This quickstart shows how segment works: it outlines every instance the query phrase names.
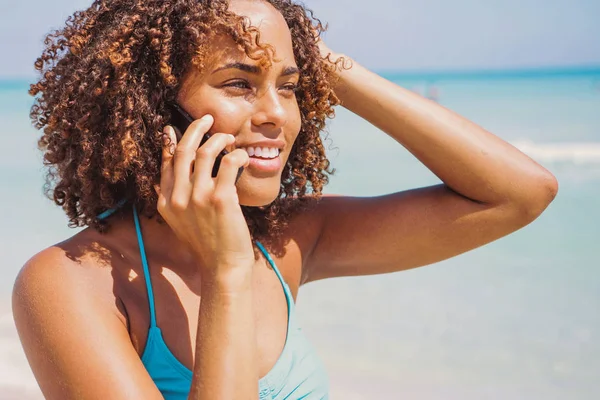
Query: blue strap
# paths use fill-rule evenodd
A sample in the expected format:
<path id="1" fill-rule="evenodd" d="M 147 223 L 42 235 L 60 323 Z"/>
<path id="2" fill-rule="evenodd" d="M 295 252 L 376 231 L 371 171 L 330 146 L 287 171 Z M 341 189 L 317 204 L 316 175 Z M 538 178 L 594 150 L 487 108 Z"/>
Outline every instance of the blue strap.
<path id="1" fill-rule="evenodd" d="M 133 204 L 133 212 L 138 242 L 146 285 L 150 311 L 150 327 L 157 327 L 156 320 L 153 289 L 143 241 L 139 219 L 136 207 Z M 288 305 L 288 319 L 293 303 L 292 296 L 289 287 L 284 280 L 273 259 L 261 243 L 256 240 L 256 244 L 273 269 L 280 282 L 283 287 L 286 298 L 286 301 Z"/>
<path id="2" fill-rule="evenodd" d="M 142 263 L 146 285 L 149 304 L 150 312 L 150 327 L 157 327 L 156 321 L 153 290 L 151 281 L 150 274 L 145 251 L 141 230 L 138 214 L 134 204 L 133 209 L 134 219 L 135 223 L 138 242 Z"/>
<path id="3" fill-rule="evenodd" d="M 121 199 L 117 204 L 115 208 L 109 209 L 98 215 L 97 218 L 101 220 L 107 218 L 117 211 L 120 207 L 121 207 L 126 203 L 127 199 Z"/>
<path id="4" fill-rule="evenodd" d="M 260 242 L 256 241 L 257 246 L 265 257 L 275 272 L 283 287 L 286 296 L 286 300 L 288 304 L 288 312 L 293 304 L 293 298 L 289 287 L 283 278 L 274 261 L 271 256 Z"/>

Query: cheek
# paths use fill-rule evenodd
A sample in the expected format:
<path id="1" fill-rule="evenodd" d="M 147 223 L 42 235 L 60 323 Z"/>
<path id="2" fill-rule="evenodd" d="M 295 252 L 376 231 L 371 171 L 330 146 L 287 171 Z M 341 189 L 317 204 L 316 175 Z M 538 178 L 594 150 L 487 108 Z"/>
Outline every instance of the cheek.
<path id="1" fill-rule="evenodd" d="M 211 132 L 221 132 L 225 133 L 236 134 L 240 131 L 244 124 L 250 117 L 248 109 L 238 102 L 219 99 L 219 101 L 207 105 L 205 113 L 209 113 L 214 117 L 215 122 L 211 129 Z"/>
<path id="2" fill-rule="evenodd" d="M 209 132 L 214 133 L 222 133 L 237 134 L 241 129 L 246 120 L 249 118 L 249 110 L 246 103 L 235 99 L 222 96 L 218 91 L 206 85 L 199 85 L 200 87 L 193 91 L 184 91 L 184 94 L 178 99 L 179 103 L 195 117 L 200 118 L 207 114 L 212 115 L 215 121 Z"/>

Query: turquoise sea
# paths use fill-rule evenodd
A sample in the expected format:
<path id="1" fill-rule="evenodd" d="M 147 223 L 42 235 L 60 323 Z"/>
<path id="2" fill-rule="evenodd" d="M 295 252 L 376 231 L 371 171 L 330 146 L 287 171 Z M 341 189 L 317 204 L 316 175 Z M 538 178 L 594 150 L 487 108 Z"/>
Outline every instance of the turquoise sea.
<path id="1" fill-rule="evenodd" d="M 337 279 L 309 284 L 301 289 L 298 299 L 299 316 L 305 329 L 324 359 L 332 381 L 332 399 L 598 399 L 600 392 L 600 67 L 549 70 L 406 73 L 387 71 L 381 74 L 414 91 L 437 98 L 441 104 L 469 118 L 517 146 L 552 171 L 559 179 L 560 191 L 554 203 L 537 221 L 516 233 L 487 246 L 436 265 L 389 275 Z M 16 338 L 10 312 L 10 290 L 18 269 L 32 254 L 73 234 L 60 210 L 42 196 L 41 158 L 35 147 L 39 134 L 30 125 L 28 113 L 32 100 L 26 93 L 28 86 L 24 81 L 0 81 L 0 125 L 4 132 L 4 151 L 0 161 L 0 220 L 0 251 L 3 256 L 4 277 L 0 282 L 0 398 L 41 399 Z M 327 130 L 330 158 L 337 171 L 325 192 L 369 196 L 438 183 L 438 179 L 395 142 L 353 114 L 341 108 Z"/>

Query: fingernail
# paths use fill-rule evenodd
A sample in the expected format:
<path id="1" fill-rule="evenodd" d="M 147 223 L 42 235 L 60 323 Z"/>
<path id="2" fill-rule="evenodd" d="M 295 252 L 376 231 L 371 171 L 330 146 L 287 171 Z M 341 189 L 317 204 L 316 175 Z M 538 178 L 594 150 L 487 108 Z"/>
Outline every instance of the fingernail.
<path id="1" fill-rule="evenodd" d="M 213 119 L 212 115 L 208 114 L 204 115 L 201 119 L 201 120 L 209 122 L 213 120 Z"/>

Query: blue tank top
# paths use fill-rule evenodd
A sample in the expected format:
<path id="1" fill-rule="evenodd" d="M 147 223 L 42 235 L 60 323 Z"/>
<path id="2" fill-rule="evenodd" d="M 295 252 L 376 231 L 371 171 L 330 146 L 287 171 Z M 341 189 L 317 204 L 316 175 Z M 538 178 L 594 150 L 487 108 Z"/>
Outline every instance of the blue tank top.
<path id="1" fill-rule="evenodd" d="M 303 333 L 296 320 L 295 305 L 289 287 L 282 277 L 273 260 L 262 244 L 257 242 L 258 247 L 272 268 L 282 285 L 285 295 L 288 311 L 288 321 L 286 338 L 283 350 L 272 369 L 259 382 L 259 400 L 268 400 L 301 399 L 306 400 L 329 399 L 329 383 L 325 369 L 315 350 Z M 166 400 L 186 400 L 190 390 L 193 373 L 177 359 L 167 346 L 162 336 L 161 329 L 157 326 L 152 285 L 137 211 L 134 206 L 134 218 L 150 309 L 150 325 L 146 345 L 141 359 L 147 371 Z M 101 217 L 106 217 L 113 212 L 104 212 Z"/>

